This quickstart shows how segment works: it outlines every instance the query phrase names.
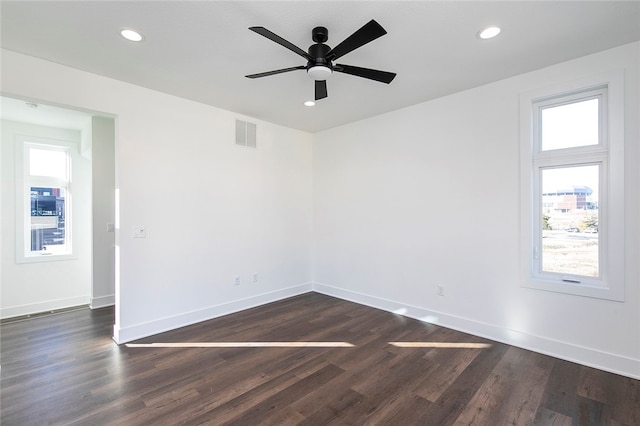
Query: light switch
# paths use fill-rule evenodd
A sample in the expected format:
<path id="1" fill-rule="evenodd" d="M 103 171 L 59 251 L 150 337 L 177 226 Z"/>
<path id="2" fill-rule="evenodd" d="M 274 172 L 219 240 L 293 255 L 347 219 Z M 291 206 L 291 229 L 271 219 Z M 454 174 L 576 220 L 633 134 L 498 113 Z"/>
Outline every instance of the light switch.
<path id="1" fill-rule="evenodd" d="M 145 238 L 146 236 L 146 231 L 144 226 L 134 226 L 133 231 L 133 238 Z"/>

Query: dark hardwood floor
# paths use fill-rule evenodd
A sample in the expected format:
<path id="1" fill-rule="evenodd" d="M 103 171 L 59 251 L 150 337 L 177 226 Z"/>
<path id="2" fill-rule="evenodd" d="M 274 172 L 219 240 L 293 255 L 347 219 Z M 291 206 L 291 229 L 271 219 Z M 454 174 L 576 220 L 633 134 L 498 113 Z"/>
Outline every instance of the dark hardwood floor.
<path id="1" fill-rule="evenodd" d="M 265 424 L 348 425 L 640 425 L 640 381 L 627 378 L 315 293 L 310 293 L 137 341 L 141 346 L 117 346 L 111 339 L 113 309 L 86 309 L 1 324 L 1 425 L 127 425 L 226 424 L 249 425 Z M 333 342 L 334 347 L 300 346 L 299 342 Z M 298 342 L 298 346 L 287 346 L 285 342 Z M 161 343 L 179 343 L 178 347 Z"/>

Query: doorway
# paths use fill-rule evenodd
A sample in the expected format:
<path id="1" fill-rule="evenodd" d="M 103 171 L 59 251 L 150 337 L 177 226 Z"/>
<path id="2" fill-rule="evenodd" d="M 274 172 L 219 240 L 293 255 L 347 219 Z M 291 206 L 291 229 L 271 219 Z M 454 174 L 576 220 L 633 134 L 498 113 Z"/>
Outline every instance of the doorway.
<path id="1" fill-rule="evenodd" d="M 0 207 L 2 214 L 2 228 L 0 250 L 1 265 L 0 272 L 0 318 L 9 318 L 64 309 L 80 305 L 89 305 L 93 308 L 113 305 L 115 301 L 114 275 L 115 215 L 115 118 L 108 115 L 49 105 L 35 101 L 2 96 L 1 114 L 2 126 L 0 157 L 0 174 L 2 179 L 3 195 Z M 30 212 L 26 211 L 25 203 L 17 203 L 25 190 L 18 178 L 18 172 L 24 168 L 21 155 L 22 142 L 32 140 L 49 140 L 69 143 L 77 157 L 72 164 L 72 219 L 66 218 L 65 228 L 71 227 L 73 246 L 72 255 L 65 259 L 43 256 L 39 259 L 20 260 L 20 249 L 25 246 L 23 239 L 25 222 L 30 225 Z M 36 209 L 36 215 L 44 213 Z"/>

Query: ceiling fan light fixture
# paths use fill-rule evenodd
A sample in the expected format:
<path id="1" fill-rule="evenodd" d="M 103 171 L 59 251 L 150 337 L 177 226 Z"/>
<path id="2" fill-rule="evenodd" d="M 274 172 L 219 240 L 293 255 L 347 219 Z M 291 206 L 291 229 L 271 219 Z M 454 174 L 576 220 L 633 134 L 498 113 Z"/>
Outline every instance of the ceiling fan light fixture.
<path id="1" fill-rule="evenodd" d="M 500 34 L 501 30 L 499 27 L 495 26 L 490 26 L 486 28 L 485 28 L 478 33 L 479 38 L 484 40 L 493 38 Z"/>
<path id="2" fill-rule="evenodd" d="M 330 67 L 320 65 L 322 66 L 313 66 L 308 68 L 307 72 L 310 77 L 315 80 L 320 81 L 325 80 L 332 75 L 332 71 Z"/>

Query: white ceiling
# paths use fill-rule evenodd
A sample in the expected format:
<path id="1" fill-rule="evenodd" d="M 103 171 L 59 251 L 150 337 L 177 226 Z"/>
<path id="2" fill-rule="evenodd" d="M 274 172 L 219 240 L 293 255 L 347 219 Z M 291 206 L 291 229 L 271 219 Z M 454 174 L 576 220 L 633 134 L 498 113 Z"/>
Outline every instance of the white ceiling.
<path id="1" fill-rule="evenodd" d="M 8 97 L 0 97 L 0 117 L 4 120 L 34 124 L 57 128 L 78 130 L 82 131 L 90 128 L 91 122 L 91 115 L 84 112 L 42 104 L 32 102 Z"/>
<path id="2" fill-rule="evenodd" d="M 406 1 L 92 1 L 3 1 L 1 5 L 1 41 L 4 48 L 182 97 L 293 128 L 315 132 L 425 101 L 640 39 L 640 1 L 500 1 Z M 329 31 L 328 46 L 334 46 L 371 19 L 375 19 L 387 30 L 388 34 L 340 58 L 340 63 L 397 72 L 397 78 L 389 85 L 340 73 L 334 74 L 328 81 L 328 97 L 311 108 L 303 106 L 303 102 L 313 98 L 313 82 L 303 70 L 252 80 L 243 75 L 305 64 L 304 58 L 247 29 L 251 26 L 263 26 L 305 50 L 312 44 L 311 28 L 324 25 Z M 136 44 L 120 38 L 119 31 L 124 26 L 143 32 L 146 40 Z M 502 26 L 502 33 L 493 40 L 479 40 L 476 35 L 481 28 L 491 24 Z"/>

